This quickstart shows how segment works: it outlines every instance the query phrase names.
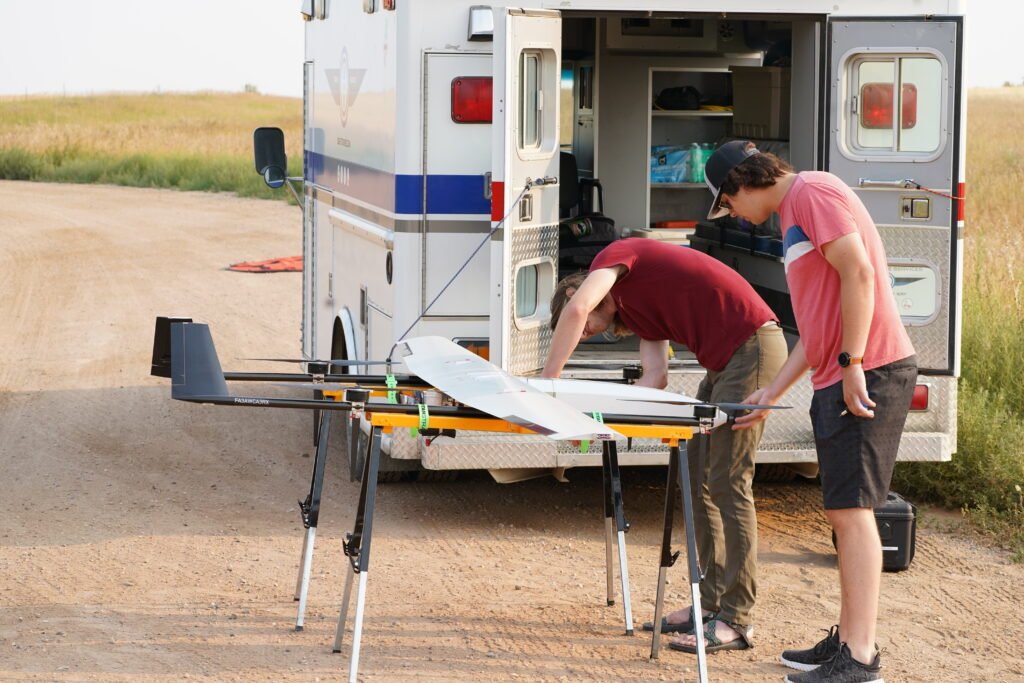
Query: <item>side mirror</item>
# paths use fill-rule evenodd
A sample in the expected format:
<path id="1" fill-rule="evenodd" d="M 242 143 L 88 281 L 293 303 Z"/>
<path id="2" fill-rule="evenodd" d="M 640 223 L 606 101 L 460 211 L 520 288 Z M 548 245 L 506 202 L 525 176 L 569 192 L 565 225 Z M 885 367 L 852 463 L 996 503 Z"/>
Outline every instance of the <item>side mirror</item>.
<path id="1" fill-rule="evenodd" d="M 287 160 L 284 143 L 284 136 L 281 128 L 271 127 L 261 127 L 256 129 L 253 134 L 255 165 L 256 171 L 262 175 L 267 185 L 272 188 L 279 188 L 284 185 L 287 177 Z"/>

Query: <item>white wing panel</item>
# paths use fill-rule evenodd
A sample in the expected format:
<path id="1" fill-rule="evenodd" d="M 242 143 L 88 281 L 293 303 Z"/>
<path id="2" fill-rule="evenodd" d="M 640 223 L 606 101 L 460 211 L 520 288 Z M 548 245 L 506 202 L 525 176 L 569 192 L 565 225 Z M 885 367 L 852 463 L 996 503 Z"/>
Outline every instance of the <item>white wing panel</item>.
<path id="1" fill-rule="evenodd" d="M 410 371 L 457 401 L 509 422 L 523 426 L 556 440 L 580 440 L 625 438 L 622 435 L 584 414 L 572 406 L 534 388 L 522 380 L 509 375 L 497 367 L 445 338 L 430 336 L 404 340 L 405 355 L 404 362 Z"/>
<path id="2" fill-rule="evenodd" d="M 528 385 L 565 403 L 585 413 L 595 412 L 649 418 L 653 421 L 660 417 L 679 418 L 694 418 L 694 406 L 701 403 L 694 398 L 678 393 L 647 387 L 582 379 L 544 379 L 543 378 L 522 378 Z M 717 411 L 714 427 L 724 424 L 729 417 L 722 411 Z M 683 405 L 690 401 L 695 405 Z"/>

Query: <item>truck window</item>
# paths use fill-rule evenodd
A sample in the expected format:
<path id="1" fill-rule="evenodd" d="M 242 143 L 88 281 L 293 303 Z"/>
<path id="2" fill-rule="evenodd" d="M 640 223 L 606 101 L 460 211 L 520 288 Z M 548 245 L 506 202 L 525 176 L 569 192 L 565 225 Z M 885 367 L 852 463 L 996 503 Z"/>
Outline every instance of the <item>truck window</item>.
<path id="1" fill-rule="evenodd" d="M 554 261 L 549 258 L 540 257 L 525 261 L 516 268 L 514 275 L 514 322 L 516 327 L 521 330 L 533 328 L 546 323 L 550 318 L 549 302 L 553 293 L 556 272 Z"/>
<path id="2" fill-rule="evenodd" d="M 848 80 L 846 91 L 849 95 L 849 124 L 846 128 L 846 147 L 852 158 L 859 158 L 895 155 L 926 158 L 939 154 L 945 140 L 942 128 L 946 74 L 944 62 L 934 56 L 910 55 L 856 55 L 850 61 L 846 76 Z"/>
<path id="3" fill-rule="evenodd" d="M 520 69 L 520 81 L 522 85 L 522 106 L 520 114 L 520 148 L 525 150 L 539 148 L 541 139 L 540 84 L 540 75 L 541 59 L 539 53 L 525 51 L 521 54 Z"/>
<path id="4" fill-rule="evenodd" d="M 515 293 L 516 297 L 515 305 L 516 309 L 515 314 L 517 318 L 527 318 L 536 314 L 538 301 L 537 291 L 538 279 L 538 265 L 529 265 L 519 269 L 516 275 Z"/>
<path id="5" fill-rule="evenodd" d="M 558 108 L 560 74 L 556 72 L 557 60 L 556 56 L 551 50 L 525 50 L 520 54 L 519 65 L 520 107 L 518 114 L 518 141 L 519 151 L 529 154 L 550 154 L 559 141 L 553 136 L 558 126 L 555 118 Z"/>

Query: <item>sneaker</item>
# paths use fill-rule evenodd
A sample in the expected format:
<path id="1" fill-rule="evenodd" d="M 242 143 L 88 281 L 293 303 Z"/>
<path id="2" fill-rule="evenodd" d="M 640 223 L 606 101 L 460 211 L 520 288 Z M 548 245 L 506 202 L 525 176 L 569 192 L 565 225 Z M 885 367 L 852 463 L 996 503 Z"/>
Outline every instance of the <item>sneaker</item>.
<path id="1" fill-rule="evenodd" d="M 789 675 L 785 678 L 785 683 L 884 683 L 881 673 L 880 654 L 876 648 L 874 659 L 870 664 L 863 664 L 853 658 L 847 645 L 843 643 L 834 658 L 813 670 Z"/>
<path id="2" fill-rule="evenodd" d="M 800 650 L 785 650 L 780 657 L 780 662 L 791 668 L 803 671 L 810 671 L 833 659 L 840 649 L 840 643 L 838 633 L 838 625 L 834 625 L 829 631 L 827 636 L 811 648 Z"/>

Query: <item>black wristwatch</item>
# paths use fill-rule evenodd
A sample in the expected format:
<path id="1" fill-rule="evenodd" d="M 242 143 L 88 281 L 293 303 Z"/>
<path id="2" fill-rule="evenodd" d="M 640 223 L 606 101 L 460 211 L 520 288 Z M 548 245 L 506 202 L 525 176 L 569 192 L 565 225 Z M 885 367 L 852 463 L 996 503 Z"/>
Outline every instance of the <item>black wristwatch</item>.
<path id="1" fill-rule="evenodd" d="M 863 364 L 863 357 L 855 357 L 844 351 L 839 354 L 838 359 L 838 364 L 843 368 L 849 367 L 851 365 Z"/>

